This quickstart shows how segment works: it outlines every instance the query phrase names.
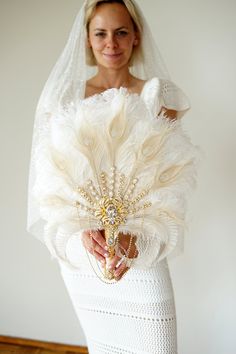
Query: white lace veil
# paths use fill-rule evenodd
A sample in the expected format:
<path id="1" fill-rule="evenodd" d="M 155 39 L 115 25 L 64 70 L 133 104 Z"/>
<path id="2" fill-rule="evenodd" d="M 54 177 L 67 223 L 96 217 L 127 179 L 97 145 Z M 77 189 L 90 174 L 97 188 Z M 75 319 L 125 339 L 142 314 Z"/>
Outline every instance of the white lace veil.
<path id="1" fill-rule="evenodd" d="M 28 186 L 28 202 L 27 231 L 43 242 L 44 228 L 45 222 L 41 217 L 38 203 L 34 199 L 32 192 L 36 177 L 35 170 L 35 152 L 39 142 L 47 135 L 49 126 L 48 121 L 53 114 L 58 113 L 61 109 L 65 109 L 75 99 L 84 97 L 86 79 L 87 80 L 96 73 L 96 67 L 87 65 L 86 62 L 86 32 L 84 24 L 86 7 L 90 4 L 90 0 L 84 2 L 75 20 L 65 47 L 54 67 L 43 89 L 36 108 L 35 119 L 33 131 L 30 166 Z M 133 75 L 142 79 L 147 80 L 153 77 L 157 77 L 163 79 L 164 85 L 162 93 L 165 107 L 175 109 L 183 112 L 189 109 L 190 105 L 188 99 L 180 88 L 175 85 L 171 80 L 168 72 L 159 50 L 155 43 L 148 25 L 137 3 L 133 0 L 123 0 L 124 4 L 133 3 L 142 21 L 143 32 L 141 37 L 142 62 L 134 62 L 130 70 Z"/>

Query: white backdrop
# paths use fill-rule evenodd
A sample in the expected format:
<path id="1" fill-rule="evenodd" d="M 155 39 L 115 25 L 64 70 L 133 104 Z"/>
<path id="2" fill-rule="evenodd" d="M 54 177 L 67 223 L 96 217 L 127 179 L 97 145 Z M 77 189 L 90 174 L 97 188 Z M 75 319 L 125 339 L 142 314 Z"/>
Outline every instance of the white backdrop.
<path id="1" fill-rule="evenodd" d="M 205 151 L 205 158 L 199 171 L 198 188 L 189 203 L 189 229 L 186 234 L 185 253 L 171 262 L 170 267 L 176 299 L 178 330 L 179 354 L 234 354 L 236 350 L 235 330 L 236 326 L 236 258 L 235 223 L 236 198 L 235 134 L 236 130 L 235 102 L 236 62 L 236 24 L 235 20 L 236 4 L 234 0 L 207 0 L 203 1 L 185 0 L 174 1 L 162 0 L 138 0 L 148 18 L 173 79 L 187 94 L 193 106 L 183 119 L 183 124 L 194 142 Z M 65 43 L 73 21 L 82 2 L 78 0 L 0 0 L 0 42 L 1 46 L 0 73 L 1 165 L 1 196 L 0 295 L 0 334 L 81 345 L 86 345 L 85 337 L 76 317 L 55 261 L 51 262 L 49 253 L 43 245 L 26 232 L 26 216 L 28 171 L 34 112 L 42 88 Z"/>

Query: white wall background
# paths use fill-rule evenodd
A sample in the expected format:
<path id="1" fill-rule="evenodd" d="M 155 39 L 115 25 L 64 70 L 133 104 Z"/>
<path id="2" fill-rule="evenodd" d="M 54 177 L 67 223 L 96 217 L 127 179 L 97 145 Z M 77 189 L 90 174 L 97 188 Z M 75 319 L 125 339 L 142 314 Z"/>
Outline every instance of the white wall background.
<path id="1" fill-rule="evenodd" d="M 171 262 L 170 267 L 175 291 L 178 325 L 179 354 L 234 354 L 236 350 L 235 330 L 236 326 L 236 250 L 235 231 L 236 189 L 235 185 L 236 173 L 235 159 L 236 149 L 235 83 L 236 79 L 236 23 L 235 19 L 236 5 L 235 0 L 181 0 L 177 1 L 163 0 L 138 0 L 148 18 L 173 79 L 188 95 L 193 106 L 182 121 L 193 141 L 205 151 L 205 159 L 200 168 L 198 188 L 189 204 L 189 230 L 186 236 L 185 253 Z M 0 69 L 1 169 L 1 200 L 0 291 L 0 334 L 81 345 L 86 345 L 85 337 L 74 312 L 56 262 L 51 262 L 47 249 L 26 232 L 26 215 L 28 172 L 34 113 L 39 95 L 51 69 L 63 48 L 74 19 L 82 2 L 78 0 L 0 0 Z"/>

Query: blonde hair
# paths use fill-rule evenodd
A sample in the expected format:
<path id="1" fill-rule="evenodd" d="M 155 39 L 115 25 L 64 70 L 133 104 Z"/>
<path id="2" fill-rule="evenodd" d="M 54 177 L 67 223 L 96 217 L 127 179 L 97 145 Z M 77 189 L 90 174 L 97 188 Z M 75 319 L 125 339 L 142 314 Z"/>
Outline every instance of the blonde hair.
<path id="1" fill-rule="evenodd" d="M 129 61 L 129 65 L 131 66 L 135 63 L 142 61 L 142 36 L 143 26 L 141 17 L 137 9 L 131 0 L 88 0 L 85 11 L 85 29 L 88 37 L 89 31 L 89 25 L 91 20 L 94 15 L 96 10 L 100 5 L 105 4 L 109 4 L 116 3 L 121 4 L 125 6 L 131 18 L 134 27 L 134 31 L 138 34 L 139 42 L 138 46 L 133 47 L 132 55 Z M 86 61 L 88 65 L 93 66 L 97 65 L 92 49 L 86 46 Z"/>

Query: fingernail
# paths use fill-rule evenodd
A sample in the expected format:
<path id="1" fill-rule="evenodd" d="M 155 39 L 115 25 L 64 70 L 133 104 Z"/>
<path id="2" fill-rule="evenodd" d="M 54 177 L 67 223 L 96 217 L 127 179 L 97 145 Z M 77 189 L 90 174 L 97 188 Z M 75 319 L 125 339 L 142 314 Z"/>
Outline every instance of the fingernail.
<path id="1" fill-rule="evenodd" d="M 109 257 L 109 253 L 105 253 L 105 257 Z"/>
<path id="2" fill-rule="evenodd" d="M 109 264 L 108 269 L 112 269 L 112 265 L 110 265 Z"/>
<path id="3" fill-rule="evenodd" d="M 109 248 L 108 246 L 107 246 L 105 246 L 105 250 L 107 250 L 108 252 Z"/>

